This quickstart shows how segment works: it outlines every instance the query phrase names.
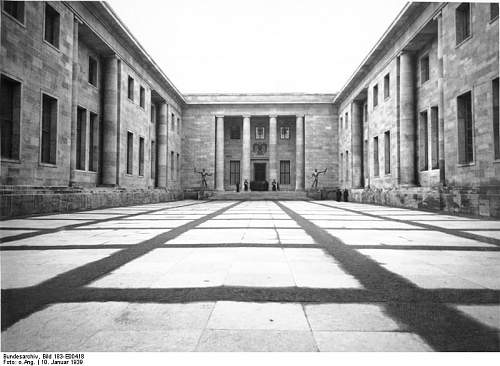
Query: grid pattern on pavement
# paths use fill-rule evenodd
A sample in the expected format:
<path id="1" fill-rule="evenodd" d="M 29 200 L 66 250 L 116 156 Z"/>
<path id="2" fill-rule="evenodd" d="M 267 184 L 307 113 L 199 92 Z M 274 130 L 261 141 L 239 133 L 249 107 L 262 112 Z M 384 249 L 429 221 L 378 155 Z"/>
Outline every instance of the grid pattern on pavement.
<path id="1" fill-rule="evenodd" d="M 3 221 L 1 233 L 2 291 L 2 351 L 356 351 L 500 350 L 500 345 L 500 226 L 498 221 L 471 219 L 419 211 L 350 203 L 286 201 L 209 202 L 184 201 L 107 209 Z"/>

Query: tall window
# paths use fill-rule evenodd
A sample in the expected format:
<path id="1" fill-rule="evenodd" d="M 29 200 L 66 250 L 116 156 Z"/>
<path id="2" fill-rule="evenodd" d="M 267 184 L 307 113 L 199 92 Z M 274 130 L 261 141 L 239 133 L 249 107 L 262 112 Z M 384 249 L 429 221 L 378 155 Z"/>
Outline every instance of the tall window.
<path id="1" fill-rule="evenodd" d="M 340 117 L 340 118 L 339 122 L 340 120 L 339 126 L 341 130 L 343 127 L 343 117 Z"/>
<path id="2" fill-rule="evenodd" d="M 21 85 L 20 83 L 2 75 L 0 82 L 0 111 L 1 133 L 1 157 L 7 159 L 19 159 L 20 124 L 21 106 Z"/>
<path id="3" fill-rule="evenodd" d="M 180 155 L 178 152 L 176 155 L 176 180 L 180 180 Z"/>
<path id="4" fill-rule="evenodd" d="M 77 110 L 77 117 L 76 140 L 76 169 L 81 170 L 85 170 L 85 160 L 86 138 L 86 110 L 82 108 L 78 107 Z"/>
<path id="5" fill-rule="evenodd" d="M 255 139 L 257 140 L 261 140 L 265 139 L 264 127 L 256 127 L 255 134 Z"/>
<path id="6" fill-rule="evenodd" d="M 89 62 L 88 81 L 89 83 L 95 86 L 97 86 L 98 66 L 97 60 L 92 57 L 89 56 Z"/>
<path id="7" fill-rule="evenodd" d="M 139 176 L 144 176 L 144 139 L 143 137 L 139 137 Z"/>
<path id="8" fill-rule="evenodd" d="M 390 131 L 386 131 L 384 134 L 384 165 L 385 171 L 384 169 L 385 174 L 390 174 L 391 172 L 391 146 Z"/>
<path id="9" fill-rule="evenodd" d="M 238 160 L 231 160 L 230 163 L 230 185 L 235 185 L 238 183 L 240 183 L 240 161 Z"/>
<path id="10" fill-rule="evenodd" d="M 280 185 L 290 185 L 290 161 L 288 160 L 281 160 L 280 163 L 280 179 L 279 181 Z"/>
<path id="11" fill-rule="evenodd" d="M 345 125 L 344 128 L 347 129 L 349 125 L 348 119 L 349 117 L 348 112 L 346 112 L 344 117 L 344 121 Z"/>
<path id="12" fill-rule="evenodd" d="M 374 137 L 373 155 L 374 171 L 374 176 L 377 177 L 379 176 L 379 154 L 378 147 L 379 149 L 378 141 L 378 137 Z"/>
<path id="13" fill-rule="evenodd" d="M 140 86 L 140 107 L 145 108 L 145 91 L 144 87 Z"/>
<path id="14" fill-rule="evenodd" d="M 349 183 L 350 173 L 350 168 L 349 153 L 347 150 L 345 153 L 345 172 L 346 174 L 345 181 L 347 185 Z"/>
<path id="15" fill-rule="evenodd" d="M 373 107 L 376 107 L 378 104 L 378 84 L 373 87 Z"/>
<path id="16" fill-rule="evenodd" d="M 495 159 L 500 159 L 500 137 L 499 114 L 499 78 L 495 78 L 492 82 L 493 114 L 493 123 L 494 139 L 494 143 Z"/>
<path id="17" fill-rule="evenodd" d="M 56 164 L 57 140 L 57 100 L 47 95 L 43 94 L 42 99 L 42 119 L 41 154 L 41 163 Z"/>
<path id="18" fill-rule="evenodd" d="M 151 107 L 150 115 L 150 119 L 151 123 L 155 123 L 156 119 L 156 105 L 153 103 L 151 103 L 150 109 Z"/>
<path id="19" fill-rule="evenodd" d="M 368 177 L 368 161 L 369 157 L 368 152 L 368 140 L 364 140 L 363 159 L 363 163 L 364 177 Z"/>
<path id="20" fill-rule="evenodd" d="M 456 23 L 456 44 L 460 43 L 469 37 L 471 33 L 470 30 L 470 3 L 461 3 L 456 9 L 455 19 Z"/>
<path id="21" fill-rule="evenodd" d="M 129 132 L 127 132 L 127 174 L 133 175 L 133 133 Z"/>
<path id="22" fill-rule="evenodd" d="M 344 180 L 344 156 L 342 152 L 340 155 L 340 179 L 342 183 Z"/>
<path id="23" fill-rule="evenodd" d="M 368 122 L 368 116 L 369 118 L 368 111 L 368 104 L 369 103 L 365 102 L 364 107 L 364 116 L 363 114 L 364 119 L 363 120 L 364 122 Z"/>
<path id="24" fill-rule="evenodd" d="M 419 159 L 419 166 L 421 171 L 428 170 L 428 115 L 427 111 L 420 112 L 419 125 L 419 155 L 418 153 Z"/>
<path id="25" fill-rule="evenodd" d="M 60 15 L 56 10 L 46 3 L 45 6 L 45 25 L 44 38 L 47 42 L 51 44 L 57 48 L 59 48 L 60 19 Z"/>
<path id="26" fill-rule="evenodd" d="M 499 15 L 499 3 L 495 2 L 496 3 L 490 3 L 490 21 L 497 19 Z"/>
<path id="27" fill-rule="evenodd" d="M 155 179 L 156 160 L 156 150 L 155 141 L 151 141 L 151 150 L 150 154 L 151 156 L 150 160 L 151 168 L 151 179 Z"/>
<path id="28" fill-rule="evenodd" d="M 24 1 L 4 1 L 3 4 L 3 10 L 10 15 L 19 21 L 19 22 L 24 23 Z"/>
<path id="29" fill-rule="evenodd" d="M 386 99 L 390 97 L 390 74 L 388 73 L 384 78 L 384 99 Z"/>
<path id="30" fill-rule="evenodd" d="M 472 115 L 472 96 L 470 91 L 457 97 L 457 111 L 458 133 L 459 164 L 466 164 L 474 161 L 473 144 L 473 131 L 474 131 Z"/>
<path id="31" fill-rule="evenodd" d="M 438 107 L 432 107 L 431 110 L 431 169 L 435 169 L 439 168 L 439 126 L 438 111 Z"/>
<path id="32" fill-rule="evenodd" d="M 171 130 L 174 131 L 175 131 L 175 116 L 173 112 L 171 115 Z"/>
<path id="33" fill-rule="evenodd" d="M 128 76 L 128 99 L 132 100 L 133 102 L 134 98 L 134 79 L 130 76 Z"/>
<path id="34" fill-rule="evenodd" d="M 237 123 L 232 123 L 230 126 L 230 138 L 232 139 L 239 140 L 241 137 L 240 125 Z"/>
<path id="35" fill-rule="evenodd" d="M 422 84 L 429 80 L 430 77 L 429 72 L 429 56 L 427 55 L 420 59 L 420 72 L 421 84 Z"/>
<path id="36" fill-rule="evenodd" d="M 174 153 L 175 152 L 171 151 L 170 160 L 170 174 L 171 180 L 175 180 L 175 176 L 174 175 L 175 171 L 174 160 Z"/>
<path id="37" fill-rule="evenodd" d="M 280 139 L 283 140 L 289 140 L 290 138 L 290 127 L 280 127 Z"/>
<path id="38" fill-rule="evenodd" d="M 98 133 L 98 118 L 97 114 L 90 112 L 89 121 L 89 171 L 96 171 L 98 158 L 97 155 L 98 137 L 97 139 Z"/>

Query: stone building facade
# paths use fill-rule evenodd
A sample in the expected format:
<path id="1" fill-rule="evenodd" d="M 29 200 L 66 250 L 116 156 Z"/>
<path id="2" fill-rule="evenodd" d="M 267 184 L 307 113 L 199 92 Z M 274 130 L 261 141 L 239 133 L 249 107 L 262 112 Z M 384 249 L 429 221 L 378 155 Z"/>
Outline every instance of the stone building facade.
<path id="1" fill-rule="evenodd" d="M 498 123 L 498 3 L 408 3 L 338 94 L 216 94 L 182 95 L 108 6 L 100 2 L 23 2 L 1 1 L 0 112 L 2 121 L 1 196 L 2 217 L 174 199 L 182 197 L 182 191 L 200 188 L 200 169 L 209 171 L 208 188 L 218 191 L 233 191 L 245 181 L 278 181 L 282 190 L 307 190 L 312 182 L 313 169 L 328 170 L 320 179 L 320 188 L 349 189 L 351 200 L 400 206 L 428 208 L 489 216 L 500 216 L 500 135 Z"/>

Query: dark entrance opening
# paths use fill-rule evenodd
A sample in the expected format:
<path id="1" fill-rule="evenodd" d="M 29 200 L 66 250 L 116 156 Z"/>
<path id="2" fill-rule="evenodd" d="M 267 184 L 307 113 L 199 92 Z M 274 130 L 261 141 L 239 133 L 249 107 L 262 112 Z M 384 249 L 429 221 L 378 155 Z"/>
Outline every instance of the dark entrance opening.
<path id="1" fill-rule="evenodd" d="M 256 191 L 267 191 L 268 189 L 268 183 L 266 180 L 266 163 L 254 163 L 254 179 L 251 183 L 251 190 Z"/>

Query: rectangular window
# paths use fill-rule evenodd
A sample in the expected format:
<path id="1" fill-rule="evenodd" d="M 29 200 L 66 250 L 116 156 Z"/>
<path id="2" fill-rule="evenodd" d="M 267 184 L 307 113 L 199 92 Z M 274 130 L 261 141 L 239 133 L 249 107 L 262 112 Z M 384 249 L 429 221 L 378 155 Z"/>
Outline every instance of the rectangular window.
<path id="1" fill-rule="evenodd" d="M 428 170 L 428 115 L 427 111 L 422 111 L 424 112 L 420 112 L 419 119 L 419 132 L 418 136 L 419 146 L 419 151 L 418 155 L 419 161 L 419 169 L 422 171 Z"/>
<path id="2" fill-rule="evenodd" d="M 391 172 L 391 146 L 390 131 L 386 131 L 384 134 L 384 160 L 385 174 L 390 174 Z"/>
<path id="3" fill-rule="evenodd" d="M 340 117 L 340 121 L 339 125 L 340 129 L 343 129 L 343 117 Z"/>
<path id="4" fill-rule="evenodd" d="M 386 99 L 390 97 L 390 74 L 387 74 L 384 78 L 384 99 Z"/>
<path id="5" fill-rule="evenodd" d="M 462 3 L 457 7 L 455 16 L 456 26 L 456 44 L 459 44 L 469 37 L 471 33 L 470 30 L 470 3 Z"/>
<path id="6" fill-rule="evenodd" d="M 171 115 L 171 130 L 174 131 L 175 131 L 175 116 L 173 112 Z"/>
<path id="7" fill-rule="evenodd" d="M 76 169 L 81 170 L 85 170 L 85 161 L 86 139 L 86 109 L 78 107 L 77 110 L 77 117 L 76 140 Z"/>
<path id="8" fill-rule="evenodd" d="M 492 95 L 493 101 L 492 105 L 493 109 L 493 123 L 494 143 L 495 159 L 500 159 L 500 137 L 499 114 L 499 78 L 497 78 L 492 81 Z"/>
<path id="9" fill-rule="evenodd" d="M 257 140 L 261 140 L 265 139 L 265 136 L 264 127 L 256 127 L 255 134 L 255 139 Z"/>
<path id="10" fill-rule="evenodd" d="M 127 132 L 127 168 L 126 170 L 127 174 L 132 175 L 133 173 L 133 133 L 129 132 Z"/>
<path id="11" fill-rule="evenodd" d="M 429 56 L 427 55 L 420 59 L 420 72 L 421 84 L 422 84 L 429 80 L 430 77 L 429 72 Z"/>
<path id="12" fill-rule="evenodd" d="M 47 42 L 51 44 L 57 48 L 59 48 L 60 19 L 60 15 L 56 10 L 46 3 L 45 6 L 45 25 L 44 38 Z"/>
<path id="13" fill-rule="evenodd" d="M 365 103 L 364 106 L 364 122 L 368 122 L 368 103 Z"/>
<path id="14" fill-rule="evenodd" d="M 280 127 L 280 139 L 283 140 L 289 140 L 290 138 L 290 128 L 288 127 Z"/>
<path id="15" fill-rule="evenodd" d="M 139 176 L 144 176 L 144 139 L 143 137 L 139 137 Z"/>
<path id="16" fill-rule="evenodd" d="M 345 125 L 344 126 L 345 129 L 348 129 L 349 123 L 349 116 L 347 112 L 345 114 L 344 121 Z"/>
<path id="17" fill-rule="evenodd" d="M 93 171 L 93 172 L 97 171 L 97 166 L 98 158 L 97 154 L 98 140 L 97 136 L 99 135 L 98 126 L 98 115 L 94 113 L 90 112 L 89 121 L 89 171 Z"/>
<path id="18" fill-rule="evenodd" d="M 178 152 L 176 155 L 176 180 L 179 180 L 180 182 L 180 155 Z"/>
<path id="19" fill-rule="evenodd" d="M 236 123 L 232 123 L 230 129 L 230 138 L 235 140 L 239 140 L 241 137 L 240 125 Z"/>
<path id="20" fill-rule="evenodd" d="M 155 179 L 156 160 L 156 150 L 155 141 L 151 141 L 150 163 L 151 165 L 151 179 Z"/>
<path id="21" fill-rule="evenodd" d="M 134 79 L 130 76 L 128 76 L 128 99 L 132 100 L 133 102 L 134 98 Z"/>
<path id="22" fill-rule="evenodd" d="M 472 116 L 472 95 L 470 91 L 457 97 L 457 114 L 458 134 L 459 164 L 466 164 L 474 161 L 473 146 L 473 132 L 474 130 Z"/>
<path id="23" fill-rule="evenodd" d="M 342 152 L 340 155 L 340 179 L 342 183 L 344 180 L 344 160 L 343 156 L 344 156 Z"/>
<path id="24" fill-rule="evenodd" d="M 88 81 L 89 83 L 95 86 L 97 86 L 97 85 L 98 65 L 97 60 L 92 57 L 89 56 L 89 62 Z"/>
<path id="25" fill-rule="evenodd" d="M 378 137 L 374 137 L 373 155 L 374 171 L 374 176 L 377 177 L 379 176 L 379 156 L 378 147 L 379 149 L 378 142 Z"/>
<path id="26" fill-rule="evenodd" d="M 240 183 L 240 161 L 238 160 L 231 160 L 230 163 L 230 185 L 235 185 L 238 183 Z"/>
<path id="27" fill-rule="evenodd" d="M 151 107 L 150 115 L 150 119 L 151 123 L 155 123 L 156 119 L 156 105 L 153 103 L 151 103 L 150 109 Z"/>
<path id="28" fill-rule="evenodd" d="M 279 181 L 280 185 L 290 185 L 290 161 L 288 160 L 281 160 L 280 163 L 280 179 Z"/>
<path id="29" fill-rule="evenodd" d="M 140 86 L 140 107 L 145 108 L 145 91 L 144 87 Z"/>
<path id="30" fill-rule="evenodd" d="M 499 15 L 499 3 L 490 3 L 490 21 L 497 19 Z"/>
<path id="31" fill-rule="evenodd" d="M 349 182 L 350 175 L 349 168 L 350 168 L 349 153 L 347 150 L 345 153 L 345 172 L 346 174 L 345 181 L 347 185 Z"/>
<path id="32" fill-rule="evenodd" d="M 431 110 L 431 169 L 435 169 L 439 168 L 439 126 L 438 111 L 438 107 L 432 107 Z"/>
<path id="33" fill-rule="evenodd" d="M 20 22 L 24 24 L 24 1 L 4 1 L 3 4 L 3 10 L 10 15 L 16 19 Z"/>
<path id="34" fill-rule="evenodd" d="M 368 152 L 368 140 L 364 140 L 363 160 L 363 166 L 364 176 L 365 178 L 368 177 L 368 161 L 369 157 Z"/>
<path id="35" fill-rule="evenodd" d="M 47 95 L 43 94 L 42 99 L 42 125 L 41 148 L 41 163 L 56 164 L 57 140 L 57 100 Z"/>
<path id="36" fill-rule="evenodd" d="M 175 180 L 174 172 L 174 153 L 175 152 L 171 151 L 170 160 L 170 178 L 171 180 Z"/>
<path id="37" fill-rule="evenodd" d="M 378 104 L 378 84 L 373 87 L 373 107 L 376 107 Z"/>
<path id="38" fill-rule="evenodd" d="M 19 160 L 20 130 L 21 102 L 21 84 L 18 82 L 2 75 L 0 82 L 0 111 L 1 133 L 1 158 Z"/>

